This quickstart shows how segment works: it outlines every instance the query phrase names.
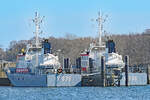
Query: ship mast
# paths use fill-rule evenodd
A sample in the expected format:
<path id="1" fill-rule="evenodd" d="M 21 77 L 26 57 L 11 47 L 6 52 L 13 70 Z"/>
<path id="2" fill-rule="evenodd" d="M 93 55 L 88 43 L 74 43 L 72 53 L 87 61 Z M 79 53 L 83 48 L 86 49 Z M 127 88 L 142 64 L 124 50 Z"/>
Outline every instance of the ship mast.
<path id="1" fill-rule="evenodd" d="M 106 20 L 107 15 L 105 18 L 104 18 L 102 14 L 100 13 L 102 12 L 98 12 L 98 18 L 96 20 L 98 24 L 98 28 L 99 40 L 99 46 L 102 46 L 102 38 L 103 28 L 103 24 Z"/>
<path id="2" fill-rule="evenodd" d="M 39 35 L 40 33 L 41 35 L 42 31 L 40 31 L 40 25 L 42 22 L 44 17 L 41 18 L 38 13 L 39 12 L 35 12 L 35 19 L 34 17 L 33 22 L 35 25 L 35 33 L 34 31 L 35 35 L 35 47 L 37 48 L 36 55 L 36 68 L 38 65 L 38 55 L 39 41 Z"/>

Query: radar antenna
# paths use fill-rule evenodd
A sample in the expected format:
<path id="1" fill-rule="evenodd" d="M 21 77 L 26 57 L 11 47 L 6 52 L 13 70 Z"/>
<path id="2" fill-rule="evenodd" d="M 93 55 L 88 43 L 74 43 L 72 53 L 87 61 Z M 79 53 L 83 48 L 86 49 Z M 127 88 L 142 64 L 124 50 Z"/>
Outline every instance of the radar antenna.
<path id="1" fill-rule="evenodd" d="M 39 46 L 39 34 L 43 33 L 42 32 L 41 30 L 40 32 L 40 24 L 42 24 L 44 16 L 41 18 L 38 12 L 35 12 L 35 18 L 33 19 L 33 23 L 35 23 L 35 33 L 34 31 L 35 35 L 35 41 L 36 39 L 35 44 L 37 49 Z"/>
<path id="2" fill-rule="evenodd" d="M 109 16 L 106 15 L 104 19 L 103 13 L 102 15 L 100 11 L 98 13 L 98 18 L 96 20 L 98 24 L 98 28 L 99 40 L 99 46 L 102 46 L 102 39 L 103 27 L 104 22 L 105 24 L 106 18 Z"/>
<path id="3" fill-rule="evenodd" d="M 35 46 L 37 50 L 36 53 L 36 67 L 38 67 L 38 55 L 39 41 L 39 34 L 43 33 L 42 32 L 41 30 L 40 32 L 40 25 L 43 21 L 44 16 L 41 18 L 39 14 L 37 13 L 39 12 L 35 12 L 35 18 L 33 19 L 33 23 L 35 23 L 35 33 L 34 31 L 35 35 Z"/>

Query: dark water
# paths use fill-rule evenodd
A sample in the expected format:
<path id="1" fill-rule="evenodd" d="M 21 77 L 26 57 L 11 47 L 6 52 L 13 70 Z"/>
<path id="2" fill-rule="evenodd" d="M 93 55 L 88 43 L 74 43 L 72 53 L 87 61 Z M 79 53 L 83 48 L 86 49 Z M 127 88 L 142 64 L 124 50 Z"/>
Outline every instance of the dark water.
<path id="1" fill-rule="evenodd" d="M 36 88 L 32 87 L 25 88 L 21 87 L 0 87 L 0 100 L 150 100 L 150 86 L 134 86 L 130 87 L 109 87 L 105 88 L 99 87 L 71 87 L 63 88 L 65 87 L 57 88 Z"/>

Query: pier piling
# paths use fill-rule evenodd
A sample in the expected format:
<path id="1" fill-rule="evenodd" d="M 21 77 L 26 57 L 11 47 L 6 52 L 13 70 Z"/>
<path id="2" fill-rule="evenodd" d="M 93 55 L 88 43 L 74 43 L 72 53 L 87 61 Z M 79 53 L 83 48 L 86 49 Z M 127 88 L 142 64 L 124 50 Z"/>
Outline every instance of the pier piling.
<path id="1" fill-rule="evenodd" d="M 101 72 L 102 82 L 102 86 L 105 87 L 105 57 L 103 55 L 101 58 Z"/>
<path id="2" fill-rule="evenodd" d="M 150 65 L 148 63 L 147 68 L 147 84 L 150 84 L 150 76 L 149 78 L 150 72 Z"/>
<path id="3" fill-rule="evenodd" d="M 126 55 L 125 58 L 125 86 L 126 86 L 130 85 L 128 83 L 128 74 L 129 70 L 128 72 L 129 68 L 129 56 Z"/>

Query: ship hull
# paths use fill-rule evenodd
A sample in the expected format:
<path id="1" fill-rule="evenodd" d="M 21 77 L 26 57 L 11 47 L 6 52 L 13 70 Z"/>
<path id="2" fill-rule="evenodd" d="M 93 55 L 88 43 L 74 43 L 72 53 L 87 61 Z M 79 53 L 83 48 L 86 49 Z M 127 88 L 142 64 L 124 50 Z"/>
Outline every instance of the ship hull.
<path id="1" fill-rule="evenodd" d="M 128 85 L 133 86 L 143 85 L 147 85 L 147 73 L 128 73 Z M 126 80 L 125 76 L 126 78 L 125 73 L 122 73 L 122 79 L 120 81 L 120 85 L 124 86 L 125 84 L 125 80 Z"/>
<path id="2" fill-rule="evenodd" d="M 7 75 L 12 85 L 18 87 L 54 87 L 65 86 L 63 87 L 67 86 L 65 87 L 72 86 L 81 86 L 81 75 L 79 74 L 50 74 L 44 75 L 28 74 L 20 74 L 16 73 L 10 74 L 12 73 L 7 73 Z"/>
<path id="3" fill-rule="evenodd" d="M 39 75 L 25 74 L 19 74 L 16 73 L 12 74 L 7 74 L 8 77 L 10 81 L 13 86 L 19 86 L 26 87 L 26 86 L 30 87 L 35 86 L 36 88 L 36 86 L 40 87 L 44 87 L 47 86 L 46 81 L 46 75 Z"/>
<path id="4" fill-rule="evenodd" d="M 50 74 L 52 75 L 47 75 L 47 86 L 51 87 L 51 86 L 56 87 L 65 86 L 63 87 L 67 86 L 65 87 L 72 86 L 81 86 L 81 75 L 79 74 Z"/>

